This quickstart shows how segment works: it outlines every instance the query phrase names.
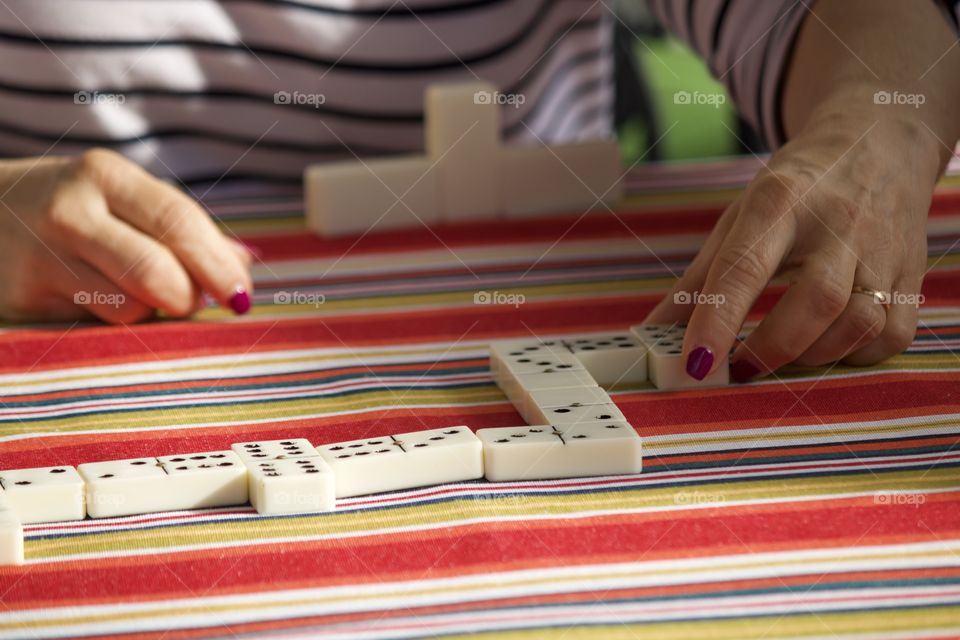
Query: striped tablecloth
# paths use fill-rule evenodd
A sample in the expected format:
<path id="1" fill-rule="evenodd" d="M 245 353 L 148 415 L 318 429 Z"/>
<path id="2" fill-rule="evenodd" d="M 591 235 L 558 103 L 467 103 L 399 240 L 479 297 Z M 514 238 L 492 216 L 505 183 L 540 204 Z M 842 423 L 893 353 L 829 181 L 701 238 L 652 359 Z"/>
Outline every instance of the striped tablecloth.
<path id="1" fill-rule="evenodd" d="M 960 360 L 960 184 L 948 178 L 933 207 L 922 326 L 910 351 L 873 368 L 792 369 L 756 384 L 704 391 L 658 392 L 646 384 L 611 392 L 620 407 L 646 440 L 645 472 L 636 476 L 496 484 L 481 481 L 345 500 L 333 514 L 264 518 L 244 507 L 26 527 L 26 566 L 0 569 L 0 638 L 271 636 L 385 638 L 427 636 L 542 637 L 549 629 L 562 638 L 941 637 L 960 635 Z M 687 262 L 753 165 L 746 161 L 637 172 L 629 181 L 636 193 L 617 214 L 473 225 L 323 241 L 302 231 L 297 202 L 270 200 L 210 204 L 232 229 L 262 253 L 254 311 L 239 319 L 209 308 L 192 321 L 113 327 L 86 325 L 6 329 L 0 338 L 0 469 L 222 449 L 237 441 L 300 437 L 319 443 L 460 424 L 475 428 L 523 424 L 489 376 L 486 344 L 493 339 L 534 334 L 548 336 L 622 329 L 641 319 Z M 485 291 L 517 304 L 475 304 L 475 294 Z M 757 305 L 761 314 L 779 295 L 774 288 Z"/>

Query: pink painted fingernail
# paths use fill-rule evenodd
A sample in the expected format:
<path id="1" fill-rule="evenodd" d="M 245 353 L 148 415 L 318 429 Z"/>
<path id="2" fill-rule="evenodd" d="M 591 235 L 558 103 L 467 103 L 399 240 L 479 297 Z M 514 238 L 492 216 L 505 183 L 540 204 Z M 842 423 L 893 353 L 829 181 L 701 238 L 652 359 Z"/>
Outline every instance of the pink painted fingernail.
<path id="1" fill-rule="evenodd" d="M 251 299 L 249 294 L 243 286 L 237 286 L 234 293 L 229 300 L 229 305 L 234 312 L 238 315 L 246 314 L 251 307 Z"/>
<path id="2" fill-rule="evenodd" d="M 709 348 L 701 346 L 692 350 L 688 356 L 686 367 L 686 371 L 690 376 L 699 381 L 704 379 L 710 371 L 714 361 L 714 354 Z"/>
<path id="3" fill-rule="evenodd" d="M 743 359 L 732 363 L 730 370 L 730 377 L 737 383 L 746 383 L 756 376 L 761 370 L 748 360 Z"/>

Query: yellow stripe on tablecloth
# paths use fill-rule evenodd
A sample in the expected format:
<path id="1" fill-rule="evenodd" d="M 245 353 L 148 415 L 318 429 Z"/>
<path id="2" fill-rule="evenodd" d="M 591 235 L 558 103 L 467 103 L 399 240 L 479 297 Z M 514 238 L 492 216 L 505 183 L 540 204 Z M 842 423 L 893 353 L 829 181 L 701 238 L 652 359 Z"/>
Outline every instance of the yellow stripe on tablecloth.
<path id="1" fill-rule="evenodd" d="M 631 623 L 565 627 L 553 630 L 565 640 L 582 640 L 598 638 L 605 640 L 636 640 L 644 638 L 656 638 L 660 640 L 686 640 L 693 638 L 708 640 L 737 640 L 811 637 L 819 639 L 848 636 L 863 638 L 872 633 L 881 637 L 898 632 L 931 633 L 941 630 L 945 633 L 960 634 L 960 606 L 928 606 L 921 608 L 887 608 L 862 612 L 811 612 L 804 614 L 786 614 L 781 616 L 735 617 L 731 619 L 718 618 L 685 622 L 656 622 L 644 624 Z M 494 631 L 479 634 L 431 635 L 434 640 L 528 640 L 544 637 L 544 629 L 535 629 L 500 632 Z M 696 607 L 696 600 L 692 600 L 691 605 Z"/>

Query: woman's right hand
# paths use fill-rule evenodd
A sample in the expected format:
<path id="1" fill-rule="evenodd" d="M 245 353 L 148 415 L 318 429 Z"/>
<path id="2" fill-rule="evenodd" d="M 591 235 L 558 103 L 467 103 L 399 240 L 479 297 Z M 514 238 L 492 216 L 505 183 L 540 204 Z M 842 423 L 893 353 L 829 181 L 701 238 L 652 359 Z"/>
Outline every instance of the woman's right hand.
<path id="1" fill-rule="evenodd" d="M 113 151 L 95 148 L 77 158 L 49 157 L 0 161 L 0 297 L 0 318 L 19 321 L 74 320 L 95 316 L 110 323 L 129 323 L 148 319 L 158 309 L 173 317 L 187 316 L 201 305 L 201 291 L 206 291 L 222 305 L 240 314 L 249 309 L 252 284 L 249 271 L 250 256 L 243 246 L 225 236 L 197 202 Z"/>

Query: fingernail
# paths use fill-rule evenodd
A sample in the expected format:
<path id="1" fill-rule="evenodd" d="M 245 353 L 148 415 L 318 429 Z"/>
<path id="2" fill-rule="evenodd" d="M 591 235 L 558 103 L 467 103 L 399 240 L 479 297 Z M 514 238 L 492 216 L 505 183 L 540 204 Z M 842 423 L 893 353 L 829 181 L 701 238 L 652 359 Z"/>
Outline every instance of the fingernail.
<path id="1" fill-rule="evenodd" d="M 699 381 L 704 379 L 709 372 L 713 364 L 714 358 L 714 354 L 709 348 L 700 346 L 692 350 L 688 356 L 686 367 L 686 371 L 690 376 Z"/>
<path id="2" fill-rule="evenodd" d="M 744 383 L 749 381 L 761 372 L 756 366 L 747 359 L 741 359 L 731 364 L 730 375 L 734 382 L 740 383 Z"/>
<path id="3" fill-rule="evenodd" d="M 251 308 L 251 301 L 250 296 L 244 287 L 240 286 L 235 288 L 235 292 L 231 297 L 229 301 L 229 305 L 234 312 L 238 315 L 245 314 Z"/>

